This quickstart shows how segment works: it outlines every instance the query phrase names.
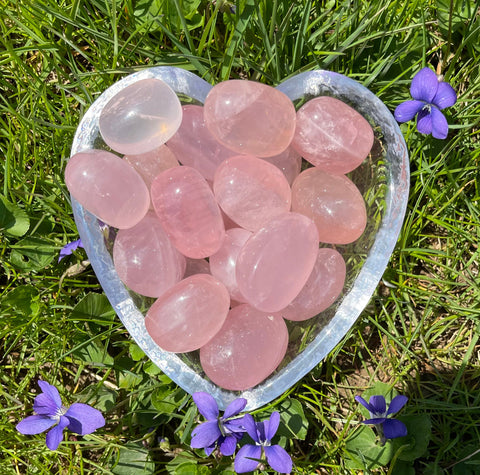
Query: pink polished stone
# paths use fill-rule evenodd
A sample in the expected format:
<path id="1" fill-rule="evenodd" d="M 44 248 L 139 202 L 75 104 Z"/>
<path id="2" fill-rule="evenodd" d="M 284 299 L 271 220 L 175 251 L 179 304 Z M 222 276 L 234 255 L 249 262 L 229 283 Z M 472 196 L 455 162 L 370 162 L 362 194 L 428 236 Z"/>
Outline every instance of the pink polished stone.
<path id="1" fill-rule="evenodd" d="M 278 313 L 286 319 L 296 321 L 302 321 L 313 317 L 332 305 L 342 292 L 346 275 L 346 267 L 345 262 L 342 256 L 338 251 L 328 248 L 320 248 L 316 262 L 311 274 L 305 285 L 297 297 L 285 308 Z"/>
<path id="2" fill-rule="evenodd" d="M 204 274 L 196 274 L 181 281 L 171 288 L 153 304 L 147 313 L 145 320 L 145 325 L 148 333 L 160 348 L 167 351 L 181 353 L 195 350 L 206 344 L 221 328 L 227 316 L 229 310 L 230 300 L 227 289 L 220 282 L 210 275 Z"/>
<path id="3" fill-rule="evenodd" d="M 367 219 L 365 202 L 360 192 L 354 183 L 344 175 L 334 175 L 313 167 L 302 172 L 292 184 L 292 210 L 305 215 L 312 219 L 318 227 L 320 242 L 336 244 L 348 244 L 359 238 L 365 229 Z"/>
<path id="4" fill-rule="evenodd" d="M 241 154 L 249 154 L 259 157 L 266 157 L 276 155 L 284 151 L 291 143 L 295 129 L 296 112 L 292 102 L 286 95 L 274 88 L 254 81 L 238 80 L 230 80 L 215 85 L 209 93 L 205 101 L 204 108 L 205 123 L 212 134 L 227 147 Z"/>
<path id="5" fill-rule="evenodd" d="M 306 282 L 314 266 L 318 252 L 318 234 L 315 224 L 308 218 L 300 214 L 289 212 L 272 219 L 252 236 L 241 249 L 237 258 L 236 271 L 237 284 L 240 292 L 248 302 L 257 309 L 268 312 L 275 312 L 284 308 L 297 296 Z"/>
<path id="6" fill-rule="evenodd" d="M 222 246 L 218 252 L 209 257 L 210 267 L 212 275 L 222 282 L 226 287 L 230 294 L 231 298 L 237 301 L 244 302 L 245 300 L 238 289 L 235 272 L 237 257 L 241 249 L 247 240 L 252 236 L 252 232 L 242 228 L 232 228 L 226 231 L 226 236 Z"/>
<path id="7" fill-rule="evenodd" d="M 182 111 L 180 102 L 175 92 L 163 81 L 153 78 L 149 78 L 135 82 L 121 90 L 109 100 L 102 110 L 99 120 L 99 127 L 102 138 L 112 149 L 123 154 L 131 154 L 136 155 L 145 153 L 157 148 L 171 138 L 180 126 L 182 118 Z"/>
<path id="8" fill-rule="evenodd" d="M 195 105 L 185 105 L 183 108 L 183 116 L 182 123 L 176 134 L 168 141 L 168 145 L 174 152 L 180 162 L 184 165 L 190 166 L 196 169 L 208 180 L 212 181 L 215 171 L 220 163 L 226 159 L 236 154 L 236 153 L 222 145 L 209 131 L 205 124 L 203 107 Z"/>
<path id="9" fill-rule="evenodd" d="M 278 168 L 262 159 L 250 156 L 236 156 L 226 160 L 219 166 L 215 175 L 213 186 L 214 193 L 218 203 L 224 212 L 241 227 L 254 231 L 260 228 L 271 218 L 290 210 L 291 200 L 291 192 L 290 187 L 284 175 Z"/>
<path id="10" fill-rule="evenodd" d="M 246 390 L 260 383 L 276 369 L 283 359 L 288 345 L 288 330 L 282 318 L 274 315 L 262 312 L 244 303 L 232 309 L 220 331 L 205 345 L 200 350 L 200 359 L 202 367 L 208 377 L 217 385 L 227 390 Z"/>
<path id="11" fill-rule="evenodd" d="M 149 190 L 155 177 L 163 171 L 176 166 L 180 166 L 174 154 L 165 144 L 156 149 L 139 155 L 130 155 L 124 156 L 124 160 L 125 160 L 136 169 L 137 172 L 141 175 Z"/>
<path id="12" fill-rule="evenodd" d="M 225 235 L 225 231 L 221 213 L 209 185 L 198 171 L 190 167 L 180 166 L 165 171 L 156 177 L 152 184 L 151 195 L 153 206 L 163 226 L 173 243 L 181 253 L 188 257 L 197 259 L 207 257 L 218 251 L 223 242 Z"/>
<path id="13" fill-rule="evenodd" d="M 129 229 L 119 230 L 115 239 L 113 250 L 113 258 L 116 271 L 122 281 L 132 290 L 142 295 L 150 297 L 159 297 L 168 289 L 181 280 L 184 274 L 186 265 L 185 257 L 178 252 L 171 242 L 154 212 L 150 211 L 137 225 Z"/>
<path id="14" fill-rule="evenodd" d="M 294 180 L 299 174 L 301 170 L 302 158 L 294 148 L 290 146 L 283 152 L 277 155 L 270 157 L 264 157 L 263 160 L 273 164 L 283 172 L 290 186 Z"/>
<path id="15" fill-rule="evenodd" d="M 68 162 L 65 171 L 65 181 L 68 189 L 75 199 L 86 209 L 108 225 L 122 229 L 134 226 L 146 215 L 150 204 L 149 192 L 142 178 L 130 165 L 119 157 L 109 152 L 102 150 L 91 150 L 75 154 Z"/>
<path id="16" fill-rule="evenodd" d="M 339 100 L 331 97 L 321 96 L 309 101 L 301 107 L 297 113 L 297 126 L 292 145 L 302 157 L 317 167 L 334 174 L 345 174 L 359 166 L 369 153 L 372 147 L 374 139 L 373 130 L 367 120 L 351 107 Z"/>

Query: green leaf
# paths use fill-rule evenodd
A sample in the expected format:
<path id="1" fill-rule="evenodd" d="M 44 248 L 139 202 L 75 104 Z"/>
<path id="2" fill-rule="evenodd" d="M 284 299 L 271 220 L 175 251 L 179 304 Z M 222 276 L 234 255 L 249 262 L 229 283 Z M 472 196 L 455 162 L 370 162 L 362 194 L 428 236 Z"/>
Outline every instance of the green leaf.
<path id="1" fill-rule="evenodd" d="M 95 408 L 103 412 L 108 412 L 112 410 L 115 406 L 118 395 L 118 393 L 114 390 L 102 385 L 98 390 L 96 394 Z"/>
<path id="2" fill-rule="evenodd" d="M 6 196 L 0 195 L 0 232 L 4 232 L 9 235 L 17 237 L 23 236 L 28 231 L 30 224 L 28 214 L 20 207 L 18 205 L 7 200 Z"/>
<path id="3" fill-rule="evenodd" d="M 143 364 L 143 369 L 148 375 L 152 376 L 156 376 L 160 374 L 161 373 L 161 369 L 152 362 L 148 361 Z M 170 381 L 163 381 L 167 383 Z"/>
<path id="4" fill-rule="evenodd" d="M 70 317 L 73 320 L 93 322 L 100 324 L 109 324 L 115 319 L 115 313 L 105 294 L 89 293 L 83 299 L 78 302 L 72 310 Z"/>
<path id="5" fill-rule="evenodd" d="M 197 463 L 195 459 L 191 455 L 186 452 L 181 452 L 172 460 L 166 465 L 166 469 L 168 473 L 178 475 L 179 473 L 182 474 L 197 475 Z"/>
<path id="6" fill-rule="evenodd" d="M 392 470 L 390 475 L 415 475 L 415 470 L 412 462 L 408 462 L 400 460 L 397 460 Z"/>
<path id="7" fill-rule="evenodd" d="M 26 316 L 36 316 L 40 311 L 41 306 L 39 300 L 39 292 L 37 288 L 30 285 L 23 285 L 17 287 L 11 291 L 1 300 L 3 309 L 4 308 L 10 307 Z"/>
<path id="8" fill-rule="evenodd" d="M 420 457 L 426 452 L 431 435 L 431 422 L 430 417 L 426 414 L 400 416 L 396 418 L 404 423 L 407 427 L 408 436 L 392 440 L 395 451 L 400 451 L 399 460 L 412 461 Z"/>
<path id="9" fill-rule="evenodd" d="M 305 440 L 308 429 L 308 422 L 305 416 L 302 405 L 298 400 L 288 398 L 281 403 L 279 411 L 281 415 L 281 422 L 276 435 L 287 437 L 285 438 L 296 438 L 301 440 Z"/>
<path id="10" fill-rule="evenodd" d="M 181 404 L 185 397 L 185 393 L 181 390 L 177 388 L 173 390 L 171 386 L 163 385 L 153 391 L 152 395 L 151 400 L 153 406 L 159 413 L 164 414 L 170 414 L 175 412 Z"/>
<path id="11" fill-rule="evenodd" d="M 361 470 L 370 470 L 387 465 L 395 454 L 391 443 L 388 440 L 384 446 L 380 446 L 377 440 L 377 437 L 372 428 L 362 424 L 346 441 L 345 451 L 347 468 Z"/>
<path id="12" fill-rule="evenodd" d="M 149 451 L 139 443 L 131 443 L 126 446 L 119 449 L 119 454 L 118 461 L 111 470 L 116 475 L 144 475 L 153 474 L 155 471 L 155 465 L 153 461 L 149 460 Z"/>
<path id="13" fill-rule="evenodd" d="M 22 270 L 28 271 L 37 270 L 41 270 L 48 266 L 58 254 L 58 251 L 55 246 L 48 244 L 44 238 L 30 236 L 21 240 L 12 247 L 11 262 L 14 266 Z"/>
<path id="14" fill-rule="evenodd" d="M 136 362 L 141 360 L 142 359 L 146 356 L 142 349 L 136 344 L 136 343 L 132 342 L 129 345 L 129 353 L 132 360 Z"/>

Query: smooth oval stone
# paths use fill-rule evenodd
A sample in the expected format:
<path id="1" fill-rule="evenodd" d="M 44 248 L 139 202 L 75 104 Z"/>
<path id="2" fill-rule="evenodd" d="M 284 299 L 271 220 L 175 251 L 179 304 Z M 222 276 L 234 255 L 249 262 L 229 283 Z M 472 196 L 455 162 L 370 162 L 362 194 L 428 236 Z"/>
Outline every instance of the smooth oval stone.
<path id="1" fill-rule="evenodd" d="M 345 262 L 342 256 L 338 251 L 328 248 L 319 248 L 318 255 L 314 267 L 305 285 L 296 298 L 286 307 L 279 312 L 282 317 L 294 321 L 301 321 L 306 320 L 315 316 L 329 307 L 336 301 L 343 289 L 346 275 L 346 267 Z"/>
<path id="2" fill-rule="evenodd" d="M 278 168 L 264 160 L 250 156 L 235 156 L 224 161 L 217 169 L 213 184 L 214 193 L 218 203 L 222 209 L 238 226 L 254 231 L 260 228 L 270 219 L 291 209 L 291 189 L 284 175 Z"/>
<path id="3" fill-rule="evenodd" d="M 263 161 L 264 160 L 274 165 L 282 171 L 290 186 L 294 180 L 299 174 L 301 172 L 302 158 L 294 148 L 290 146 L 283 152 L 277 155 L 270 157 L 263 157 Z"/>
<path id="4" fill-rule="evenodd" d="M 225 231 L 222 216 L 209 185 L 198 171 L 190 167 L 180 166 L 165 171 L 156 177 L 152 184 L 151 195 L 153 206 L 163 226 L 176 248 L 183 254 L 188 257 L 197 259 L 207 257 L 217 252 L 221 245 L 225 236 Z"/>
<path id="5" fill-rule="evenodd" d="M 227 316 L 229 310 L 230 300 L 227 289 L 216 279 L 210 275 L 204 274 L 197 274 L 184 279 L 169 289 L 166 293 L 156 300 L 147 313 L 145 320 L 145 325 L 148 333 L 159 347 L 166 351 L 181 353 L 195 350 L 206 344 L 221 328 Z"/>
<path id="6" fill-rule="evenodd" d="M 124 160 L 134 167 L 137 172 L 141 175 L 149 190 L 155 177 L 163 171 L 179 165 L 174 153 L 165 144 L 156 149 L 139 155 L 128 155 L 124 156 Z"/>
<path id="7" fill-rule="evenodd" d="M 210 269 L 212 275 L 222 282 L 226 287 L 229 292 L 232 299 L 239 302 L 245 301 L 238 288 L 236 280 L 236 263 L 239 252 L 247 240 L 252 236 L 252 232 L 242 228 L 232 228 L 227 230 L 224 242 L 218 252 L 209 257 Z"/>
<path id="8" fill-rule="evenodd" d="M 236 277 L 239 290 L 246 300 L 257 309 L 268 312 L 276 312 L 287 306 L 299 293 L 306 282 L 314 266 L 318 252 L 318 234 L 315 224 L 308 218 L 300 214 L 289 212 L 272 219 L 251 237 L 242 248 L 237 258 Z"/>
<path id="9" fill-rule="evenodd" d="M 132 290 L 142 295 L 150 297 L 159 297 L 168 289 L 181 280 L 185 272 L 186 262 L 185 258 L 172 244 L 155 213 L 151 211 L 134 227 L 118 231 L 113 248 L 113 258 L 116 271 L 121 280 Z"/>
<path id="10" fill-rule="evenodd" d="M 121 229 L 129 228 L 140 222 L 147 212 L 150 204 L 149 192 L 141 176 L 126 162 L 112 153 L 102 150 L 91 150 L 75 154 L 68 162 L 65 171 L 65 179 L 66 185 L 73 197 L 86 209 L 106 224 Z"/>
<path id="11" fill-rule="evenodd" d="M 131 154 L 136 155 L 145 153 L 155 149 L 170 139 L 175 133 L 181 124 L 182 116 L 181 104 L 175 92 L 163 81 L 153 78 L 148 78 L 137 81 L 121 90 L 109 100 L 102 110 L 99 119 L 99 127 L 102 138 L 112 149 L 123 154 Z"/>
<path id="12" fill-rule="evenodd" d="M 204 106 L 205 123 L 212 134 L 225 146 L 241 154 L 249 154 L 259 157 L 269 157 L 283 152 L 291 143 L 295 129 L 296 114 L 294 106 L 290 99 L 283 93 L 272 87 L 254 81 L 238 80 L 230 80 L 215 85 L 207 95 Z"/>
<path id="13" fill-rule="evenodd" d="M 374 139 L 373 129 L 364 117 L 355 110 L 343 102 L 335 98 L 324 96 L 320 96 L 309 101 L 300 108 L 297 113 L 297 125 L 292 145 L 302 157 L 317 167 L 334 174 L 346 174 L 360 165 L 370 152 Z"/>
<path id="14" fill-rule="evenodd" d="M 181 125 L 175 135 L 168 141 L 168 145 L 174 152 L 178 159 L 183 165 L 190 166 L 196 169 L 208 180 L 213 181 L 213 177 L 218 165 L 226 159 L 236 154 L 221 144 L 210 132 L 205 125 L 203 107 L 195 105 L 185 105 L 183 108 L 183 116 Z"/>
<path id="15" fill-rule="evenodd" d="M 276 369 L 283 359 L 288 345 L 288 331 L 284 321 L 281 317 L 260 311 L 246 304 L 235 307 L 230 311 L 224 324 L 219 332 L 205 345 L 200 348 L 200 359 L 202 367 L 208 377 L 216 384 L 225 389 L 242 391 L 250 388 L 260 383 Z"/>
<path id="16" fill-rule="evenodd" d="M 361 236 L 365 228 L 367 219 L 365 202 L 360 192 L 354 183 L 347 177 L 343 175 L 334 175 L 313 167 L 302 172 L 292 184 L 292 210 L 305 215 L 312 219 L 318 228 L 320 242 L 336 244 L 347 244 L 353 242 Z"/>

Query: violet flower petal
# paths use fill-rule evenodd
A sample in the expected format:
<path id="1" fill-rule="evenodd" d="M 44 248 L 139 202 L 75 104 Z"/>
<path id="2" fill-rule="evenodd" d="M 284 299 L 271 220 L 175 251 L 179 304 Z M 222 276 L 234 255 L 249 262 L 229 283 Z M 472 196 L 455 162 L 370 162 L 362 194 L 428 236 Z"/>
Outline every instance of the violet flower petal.
<path id="1" fill-rule="evenodd" d="M 67 426 L 69 422 L 67 417 L 61 415 L 59 423 L 48 432 L 46 436 L 46 443 L 47 447 L 51 450 L 56 450 L 63 438 L 63 431 Z"/>
<path id="2" fill-rule="evenodd" d="M 431 102 L 441 110 L 448 107 L 453 106 L 457 100 L 457 96 L 455 91 L 451 85 L 443 81 L 439 83 L 437 92 L 435 96 Z"/>
<path id="3" fill-rule="evenodd" d="M 410 90 L 411 94 L 414 99 L 431 103 L 437 92 L 439 83 L 437 76 L 434 71 L 427 67 L 425 67 L 418 72 L 414 77 L 411 84 Z"/>
<path id="4" fill-rule="evenodd" d="M 227 419 L 234 416 L 239 414 L 245 407 L 247 403 L 247 400 L 243 398 L 237 398 L 229 404 L 225 410 L 222 418 Z"/>
<path id="5" fill-rule="evenodd" d="M 100 411 L 86 404 L 80 403 L 73 403 L 64 415 L 69 420 L 68 427 L 71 431 L 81 435 L 89 434 L 93 432 L 97 429 L 105 425 L 105 419 Z"/>
<path id="6" fill-rule="evenodd" d="M 55 420 L 49 417 L 42 415 L 33 415 L 27 417 L 21 421 L 16 425 L 16 429 L 21 433 L 25 435 L 32 435 L 41 433 L 53 426 L 56 422 Z"/>
<path id="7" fill-rule="evenodd" d="M 234 454 L 236 448 L 237 442 L 237 438 L 233 436 L 227 436 L 224 441 L 223 441 L 219 444 L 220 452 L 225 456 L 230 456 Z"/>
<path id="8" fill-rule="evenodd" d="M 420 112 L 425 105 L 425 103 L 421 101 L 415 100 L 410 100 L 402 103 L 398 105 L 394 112 L 394 116 L 397 121 L 401 123 L 406 122 L 414 118 L 416 114 Z"/>
<path id="9" fill-rule="evenodd" d="M 433 126 L 432 125 L 432 121 L 431 112 L 426 109 L 422 109 L 417 116 L 417 129 L 420 133 L 425 134 L 431 134 Z M 433 110 L 433 106 L 431 109 Z"/>
<path id="10" fill-rule="evenodd" d="M 275 470 L 280 473 L 290 473 L 292 469 L 292 460 L 290 456 L 281 446 L 277 445 L 271 446 L 265 446 L 264 449 L 268 464 Z"/>
<path id="11" fill-rule="evenodd" d="M 432 106 L 430 117 L 431 117 L 432 129 L 432 133 L 431 131 L 433 137 L 439 139 L 445 139 L 448 134 L 448 123 L 443 113 L 434 106 Z"/>
<path id="12" fill-rule="evenodd" d="M 204 449 L 206 456 L 210 456 L 215 449 L 216 447 L 216 443 L 213 444 L 209 446 L 204 448 Z"/>
<path id="13" fill-rule="evenodd" d="M 359 403 L 363 405 L 370 413 L 372 413 L 376 410 L 373 407 L 360 396 L 355 396 L 355 400 Z"/>
<path id="14" fill-rule="evenodd" d="M 362 421 L 360 421 L 364 424 L 380 424 L 384 423 L 387 419 L 386 417 L 376 417 L 378 418 L 373 418 Z"/>
<path id="15" fill-rule="evenodd" d="M 38 380 L 37 382 L 42 392 L 52 399 L 52 400 L 58 409 L 62 406 L 62 402 L 57 388 L 54 386 L 42 380 Z"/>
<path id="16" fill-rule="evenodd" d="M 236 434 L 239 439 L 243 437 L 243 433 L 247 432 L 244 426 L 244 416 L 241 417 L 236 419 L 225 421 L 222 425 L 229 431 Z"/>
<path id="17" fill-rule="evenodd" d="M 407 434 L 407 428 L 404 423 L 396 419 L 386 419 L 383 425 L 383 431 L 385 438 L 390 439 L 406 436 Z"/>
<path id="18" fill-rule="evenodd" d="M 259 436 L 257 430 L 257 425 L 254 420 L 252 416 L 250 414 L 246 414 L 243 419 L 244 419 L 243 425 L 245 429 L 248 434 L 256 443 L 260 443 Z"/>
<path id="19" fill-rule="evenodd" d="M 222 435 L 218 425 L 218 421 L 208 421 L 201 424 L 192 431 L 191 448 L 203 448 L 208 447 L 215 443 Z"/>
<path id="20" fill-rule="evenodd" d="M 61 405 L 60 406 L 53 400 L 49 394 L 41 393 L 35 397 L 33 407 L 34 412 L 39 415 L 54 416 L 59 408 L 60 409 Z"/>
<path id="21" fill-rule="evenodd" d="M 272 412 L 272 413 L 269 420 L 265 421 L 265 441 L 269 441 L 273 438 L 277 431 L 279 426 L 280 418 L 280 414 L 277 412 Z"/>
<path id="22" fill-rule="evenodd" d="M 374 408 L 373 414 L 380 414 L 382 415 L 386 413 L 386 402 L 384 396 L 380 395 L 375 395 L 370 397 L 369 401 L 370 405 Z"/>
<path id="23" fill-rule="evenodd" d="M 206 419 L 210 421 L 214 420 L 216 421 L 219 415 L 219 411 L 218 406 L 214 398 L 209 394 L 205 392 L 195 392 L 192 397 L 197 406 L 199 411 Z"/>
<path id="24" fill-rule="evenodd" d="M 387 416 L 391 414 L 394 414 L 401 410 L 408 400 L 408 397 L 407 397 L 403 395 L 396 395 L 392 400 L 389 406 L 389 408 L 387 412 Z"/>
<path id="25" fill-rule="evenodd" d="M 242 447 L 238 452 L 235 458 L 234 463 L 234 468 L 237 473 L 242 473 L 254 471 L 257 467 L 259 463 L 261 456 L 261 446 L 257 446 L 248 444 Z"/>
<path id="26" fill-rule="evenodd" d="M 59 262 L 65 257 L 68 255 L 72 254 L 74 250 L 75 250 L 79 247 L 83 248 L 84 247 L 82 242 L 80 238 L 78 240 L 68 243 L 64 246 L 62 248 L 60 251 L 58 261 Z"/>

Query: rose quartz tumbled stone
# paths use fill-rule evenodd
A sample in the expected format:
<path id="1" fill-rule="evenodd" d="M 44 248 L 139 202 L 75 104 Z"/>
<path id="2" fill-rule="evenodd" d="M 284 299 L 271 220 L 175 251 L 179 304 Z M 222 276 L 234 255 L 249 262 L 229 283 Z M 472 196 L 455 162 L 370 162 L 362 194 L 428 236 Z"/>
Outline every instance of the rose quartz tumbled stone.
<path id="1" fill-rule="evenodd" d="M 290 146 L 283 152 L 277 155 L 270 157 L 263 157 L 263 160 L 273 164 L 282 171 L 290 186 L 294 180 L 299 174 L 301 170 L 302 158 L 294 148 Z"/>
<path id="2" fill-rule="evenodd" d="M 186 265 L 185 257 L 174 247 L 163 228 L 154 212 L 150 211 L 137 225 L 128 229 L 119 230 L 115 239 L 113 250 L 113 258 L 116 271 L 122 281 L 132 290 L 142 295 L 150 297 L 159 297 L 169 288 L 181 280 L 184 274 Z"/>
<path id="3" fill-rule="evenodd" d="M 260 383 L 274 371 L 284 358 L 288 343 L 288 330 L 282 318 L 271 314 L 262 312 L 246 304 L 235 307 L 230 311 L 224 324 L 218 333 L 205 345 L 200 350 L 200 359 L 202 367 L 208 377 L 217 385 L 227 390 L 246 390 Z"/>
<path id="4" fill-rule="evenodd" d="M 128 155 L 124 156 L 124 160 L 134 167 L 137 172 L 141 175 L 149 190 L 155 177 L 163 171 L 176 166 L 180 166 L 174 154 L 165 144 L 156 149 L 139 155 Z"/>
<path id="5" fill-rule="evenodd" d="M 153 206 L 163 226 L 176 248 L 183 254 L 188 257 L 197 259 L 207 257 L 218 251 L 223 242 L 225 235 L 225 230 L 220 210 L 209 185 L 198 171 L 190 167 L 184 166 L 178 166 L 165 171 L 158 175 L 152 183 L 151 196 Z"/>
<path id="6" fill-rule="evenodd" d="M 374 139 L 373 130 L 368 121 L 355 110 L 343 102 L 335 98 L 324 96 L 320 96 L 309 101 L 300 108 L 297 113 L 297 123 L 295 135 L 291 145 L 299 152 L 302 157 L 317 167 L 334 174 L 345 174 L 359 166 L 369 153 L 372 147 Z"/>
<path id="7" fill-rule="evenodd" d="M 210 132 L 205 125 L 203 107 L 195 105 L 185 105 L 183 108 L 183 116 L 181 125 L 175 135 L 168 141 L 168 145 L 174 152 L 179 161 L 184 165 L 190 166 L 196 169 L 208 180 L 212 181 L 215 171 L 220 163 L 236 153 L 222 145 Z"/>
<path id="8" fill-rule="evenodd" d="M 265 224 L 271 218 L 290 210 L 291 202 L 291 190 L 287 180 L 284 175 L 277 167 L 266 161 L 252 156 L 235 156 L 224 161 L 218 168 L 215 174 L 213 185 L 215 197 L 222 210 L 238 225 L 251 231 L 255 231 Z"/>
<path id="9" fill-rule="evenodd" d="M 212 275 L 222 282 L 226 287 L 229 292 L 232 299 L 241 302 L 245 300 L 238 289 L 236 278 L 236 263 L 238 254 L 245 243 L 252 235 L 252 232 L 242 228 L 232 228 L 226 231 L 226 236 L 221 248 L 209 258 L 210 268 Z"/>
<path id="10" fill-rule="evenodd" d="M 347 177 L 343 175 L 335 175 L 325 172 L 318 168 L 314 167 L 302 172 L 292 184 L 292 210 L 305 215 L 312 219 L 317 226 L 320 241 L 325 243 L 340 244 L 348 244 L 359 238 L 365 229 L 367 219 L 365 202 L 360 192 L 354 183 Z"/>
<path id="11" fill-rule="evenodd" d="M 272 87 L 254 81 L 238 80 L 230 80 L 218 84 L 213 87 L 205 100 L 204 109 L 205 123 L 212 134 L 227 147 L 239 153 L 253 155 L 257 157 L 267 157 L 281 153 L 288 147 L 292 140 L 295 129 L 296 114 L 294 106 L 290 99 L 283 93 Z"/>
<path id="12" fill-rule="evenodd" d="M 65 179 L 66 185 L 73 197 L 86 209 L 108 225 L 122 229 L 134 226 L 146 215 L 150 204 L 149 192 L 141 176 L 126 162 L 119 157 L 109 152 L 102 150 L 91 150 L 75 154 L 68 162 L 65 171 Z"/>
<path id="13" fill-rule="evenodd" d="M 145 318 L 145 325 L 148 333 L 159 347 L 167 351 L 181 353 L 195 350 L 206 344 L 221 329 L 229 310 L 230 300 L 227 289 L 216 279 L 210 275 L 204 274 L 196 274 L 181 281 L 172 287 L 151 306 Z"/>
<path id="14" fill-rule="evenodd" d="M 99 127 L 102 138 L 112 149 L 123 154 L 142 154 L 157 148 L 171 138 L 180 126 L 182 118 L 181 104 L 175 92 L 163 81 L 153 78 L 149 78 L 137 81 L 121 90 L 109 100 L 102 110 L 99 119 Z"/>
<path id="15" fill-rule="evenodd" d="M 260 310 L 268 312 L 275 312 L 287 306 L 299 293 L 310 275 L 316 261 L 318 250 L 318 233 L 315 225 L 312 220 L 300 214 L 289 212 L 271 219 L 266 225 L 259 230 L 247 241 L 238 254 L 236 268 L 236 278 L 239 290 L 248 303 Z"/>
<path id="16" fill-rule="evenodd" d="M 342 292 L 346 275 L 346 267 L 345 262 L 342 256 L 338 251 L 328 248 L 320 248 L 318 252 L 318 256 L 311 274 L 303 288 L 296 298 L 286 307 L 279 312 L 281 316 L 289 320 L 298 321 L 306 320 L 315 316 L 332 305 Z"/>

